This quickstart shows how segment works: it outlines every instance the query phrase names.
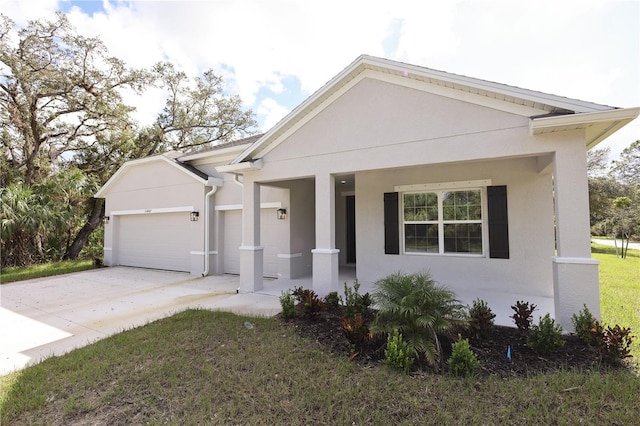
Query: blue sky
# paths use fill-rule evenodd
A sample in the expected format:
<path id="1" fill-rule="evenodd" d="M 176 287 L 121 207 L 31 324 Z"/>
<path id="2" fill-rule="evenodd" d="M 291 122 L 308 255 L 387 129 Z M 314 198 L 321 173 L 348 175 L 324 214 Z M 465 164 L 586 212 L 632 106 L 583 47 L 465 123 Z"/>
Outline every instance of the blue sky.
<path id="1" fill-rule="evenodd" d="M 640 107 L 640 3 L 636 0 L 539 0 L 532 2 L 505 0 L 424 0 L 419 1 L 269 0 L 128 1 L 0 0 L 0 10 L 21 25 L 31 19 L 49 16 L 56 10 L 65 12 L 81 34 L 99 36 L 109 48 L 110 53 L 137 67 L 147 67 L 160 60 L 169 60 L 189 74 L 197 74 L 209 68 L 224 76 L 229 92 L 240 94 L 246 107 L 255 111 L 262 130 L 267 130 L 296 106 L 363 53 L 539 91 L 620 107 Z M 640 124 L 637 120 L 600 145 L 611 147 L 613 157 L 640 136 Z M 129 99 L 138 106 L 138 119 L 143 122 L 152 119 L 162 103 L 162 93 L 148 92 L 143 98 Z"/>

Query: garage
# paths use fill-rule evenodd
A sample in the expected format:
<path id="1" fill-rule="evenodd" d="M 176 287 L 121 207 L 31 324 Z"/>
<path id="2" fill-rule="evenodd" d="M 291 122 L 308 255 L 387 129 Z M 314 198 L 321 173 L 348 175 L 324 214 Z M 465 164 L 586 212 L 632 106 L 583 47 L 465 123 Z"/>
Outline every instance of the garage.
<path id="1" fill-rule="evenodd" d="M 117 232 L 118 238 L 118 261 L 119 265 L 168 270 L 190 272 L 191 266 L 190 253 L 189 212 L 172 213 L 136 214 L 119 216 L 119 224 Z"/>
<path id="2" fill-rule="evenodd" d="M 224 213 L 224 273 L 240 274 L 240 253 L 239 248 L 242 244 L 242 210 L 226 210 Z M 261 211 L 261 245 L 264 247 L 263 256 L 264 265 L 263 274 L 266 277 L 278 278 L 278 259 L 277 234 L 278 226 L 275 209 L 263 208 Z"/>

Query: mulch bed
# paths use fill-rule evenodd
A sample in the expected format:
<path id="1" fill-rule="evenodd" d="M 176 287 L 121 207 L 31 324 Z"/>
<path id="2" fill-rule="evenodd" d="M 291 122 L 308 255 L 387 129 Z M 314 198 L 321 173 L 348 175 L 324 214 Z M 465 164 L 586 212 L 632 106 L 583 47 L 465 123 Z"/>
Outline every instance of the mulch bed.
<path id="1" fill-rule="evenodd" d="M 548 373 L 559 370 L 572 370 L 587 371 L 602 367 L 602 363 L 596 352 L 573 335 L 562 336 L 566 344 L 553 354 L 543 356 L 532 350 L 526 343 L 526 337 L 515 327 L 494 326 L 487 337 L 478 339 L 466 335 L 463 329 L 455 330 L 449 335 L 440 336 L 444 361 L 451 355 L 451 344 L 457 340 L 458 333 L 469 338 L 471 348 L 480 361 L 479 375 L 486 376 L 513 377 Z M 282 323 L 294 327 L 299 335 L 315 341 L 326 351 L 339 356 L 343 356 L 364 365 L 382 365 L 386 340 L 386 336 L 374 336 L 364 347 L 354 348 L 347 338 L 340 323 L 341 312 L 325 312 L 313 316 L 301 316 L 288 320 L 281 319 Z M 412 373 L 421 372 L 446 373 L 448 369 L 445 361 L 439 368 L 429 366 L 423 360 L 415 362 L 412 368 Z M 629 362 L 616 365 L 608 365 L 607 368 L 631 368 Z M 507 351 L 510 346 L 511 360 L 507 359 Z M 369 324 L 374 317 L 370 314 L 367 319 Z"/>

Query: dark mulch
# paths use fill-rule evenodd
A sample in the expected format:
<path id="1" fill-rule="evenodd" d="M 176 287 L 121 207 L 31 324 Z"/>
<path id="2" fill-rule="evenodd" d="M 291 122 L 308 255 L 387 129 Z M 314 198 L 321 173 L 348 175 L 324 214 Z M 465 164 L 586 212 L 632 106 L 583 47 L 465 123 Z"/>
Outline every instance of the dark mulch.
<path id="1" fill-rule="evenodd" d="M 564 335 L 565 346 L 550 355 L 541 355 L 531 349 L 526 343 L 526 337 L 515 327 L 494 326 L 488 335 L 480 339 L 466 335 L 464 329 L 455 330 L 448 335 L 440 336 L 444 360 L 448 359 L 451 353 L 451 344 L 457 340 L 458 333 L 469 339 L 471 348 L 480 361 L 480 375 L 506 377 L 548 373 L 559 370 L 572 370 L 587 371 L 602 367 L 602 362 L 594 350 L 572 335 Z M 375 336 L 365 345 L 356 347 L 347 339 L 340 323 L 341 312 L 324 312 L 314 316 L 302 316 L 289 320 L 281 319 L 282 323 L 294 327 L 299 335 L 316 341 L 324 350 L 339 356 L 347 357 L 358 363 L 373 365 L 382 364 L 387 336 L 380 335 Z M 413 372 L 421 371 L 439 373 L 447 373 L 446 362 L 438 368 L 429 366 L 423 361 L 414 363 Z M 618 365 L 607 365 L 608 368 L 629 368 L 629 364 L 622 363 Z M 510 346 L 511 360 L 507 359 L 507 351 Z M 366 318 L 369 324 L 373 319 L 372 314 Z"/>

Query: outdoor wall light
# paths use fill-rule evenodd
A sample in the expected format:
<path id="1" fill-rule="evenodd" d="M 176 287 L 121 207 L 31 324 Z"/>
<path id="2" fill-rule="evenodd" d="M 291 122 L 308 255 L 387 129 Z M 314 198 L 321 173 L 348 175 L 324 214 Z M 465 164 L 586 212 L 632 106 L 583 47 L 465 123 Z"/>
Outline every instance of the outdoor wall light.
<path id="1" fill-rule="evenodd" d="M 194 221 L 198 221 L 199 216 L 199 212 L 197 211 L 192 211 L 190 214 L 190 220 L 196 222 Z"/>
<path id="2" fill-rule="evenodd" d="M 287 210 L 284 208 L 281 208 L 277 209 L 277 219 L 280 220 L 285 220 L 287 217 Z"/>
<path id="3" fill-rule="evenodd" d="M 109 223 L 110 219 L 110 217 L 108 216 L 103 216 L 102 220 L 105 225 Z"/>

